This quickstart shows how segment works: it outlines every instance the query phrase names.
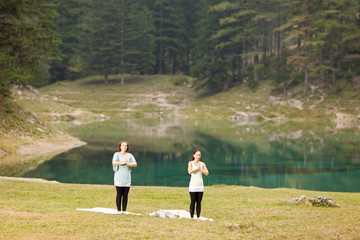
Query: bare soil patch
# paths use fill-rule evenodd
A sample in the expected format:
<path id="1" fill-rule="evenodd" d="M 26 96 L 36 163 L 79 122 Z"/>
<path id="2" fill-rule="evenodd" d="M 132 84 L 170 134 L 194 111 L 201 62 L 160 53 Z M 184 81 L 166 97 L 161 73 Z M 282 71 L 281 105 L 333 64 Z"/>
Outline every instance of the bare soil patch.
<path id="1" fill-rule="evenodd" d="M 34 144 L 26 145 L 22 145 L 19 150 L 18 153 L 21 155 L 42 155 L 54 152 L 65 151 L 69 150 L 70 149 L 86 145 L 86 142 L 84 142 L 76 138 L 71 136 L 67 136 L 63 141 L 64 142 L 57 142 L 39 141 L 32 143 Z"/>

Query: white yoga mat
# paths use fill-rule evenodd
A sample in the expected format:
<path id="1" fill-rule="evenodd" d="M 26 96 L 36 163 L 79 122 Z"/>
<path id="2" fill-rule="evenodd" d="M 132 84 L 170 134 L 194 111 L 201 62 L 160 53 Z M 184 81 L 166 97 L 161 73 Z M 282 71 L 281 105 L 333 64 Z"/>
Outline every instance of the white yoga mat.
<path id="1" fill-rule="evenodd" d="M 165 218 L 185 218 L 190 219 L 190 213 L 184 210 L 159 210 L 156 212 L 151 213 L 148 215 L 153 216 L 155 216 Z M 204 217 L 200 217 L 199 220 L 206 221 L 214 221 L 213 219 Z M 194 215 L 194 219 L 197 219 L 196 214 Z"/>
<path id="2" fill-rule="evenodd" d="M 104 208 L 100 207 L 96 207 L 94 208 L 90 208 L 92 209 L 86 208 L 82 208 L 84 209 L 78 208 L 75 210 L 85 211 L 98 212 L 107 214 L 121 214 L 117 211 L 116 209 Z M 141 214 L 135 213 L 124 211 L 126 212 L 120 213 L 122 214 L 131 215 L 143 215 Z"/>

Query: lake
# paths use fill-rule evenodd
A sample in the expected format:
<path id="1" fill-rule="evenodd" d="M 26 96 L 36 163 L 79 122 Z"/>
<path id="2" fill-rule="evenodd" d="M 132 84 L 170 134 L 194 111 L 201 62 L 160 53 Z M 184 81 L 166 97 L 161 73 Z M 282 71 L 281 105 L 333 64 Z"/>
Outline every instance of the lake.
<path id="1" fill-rule="evenodd" d="M 229 121 L 198 121 L 194 120 L 180 121 L 158 120 L 131 120 L 118 121 L 111 120 L 78 126 L 66 125 L 58 127 L 85 141 L 89 144 L 61 154 L 42 164 L 35 169 L 25 173 L 22 177 L 32 177 L 68 183 L 101 184 L 113 184 L 112 157 L 120 140 L 127 140 L 130 145 L 130 151 L 135 157 L 138 163 L 138 167 L 132 169 L 132 186 L 175 186 L 184 187 L 188 186 L 190 177 L 187 171 L 187 164 L 195 149 L 201 150 L 202 158 L 210 172 L 209 176 L 204 176 L 204 185 L 231 185 L 254 186 L 266 188 L 292 188 L 325 191 L 360 192 L 360 132 L 358 128 L 348 129 L 334 129 L 330 127 L 309 125 L 297 123 L 271 123 L 249 126 L 241 126 Z"/>

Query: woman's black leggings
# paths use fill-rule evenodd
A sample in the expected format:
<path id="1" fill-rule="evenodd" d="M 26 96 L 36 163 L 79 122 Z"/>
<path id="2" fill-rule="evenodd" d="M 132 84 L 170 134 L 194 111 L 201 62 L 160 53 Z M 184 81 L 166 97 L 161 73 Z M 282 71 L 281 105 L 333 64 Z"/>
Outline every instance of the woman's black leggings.
<path id="1" fill-rule="evenodd" d="M 190 207 L 190 215 L 192 219 L 194 216 L 195 204 L 196 202 L 196 211 L 197 217 L 200 217 L 201 209 L 201 203 L 203 195 L 203 192 L 189 192 L 191 200 Z"/>
<path id="2" fill-rule="evenodd" d="M 128 195 L 130 188 L 131 187 L 120 187 L 116 186 L 117 194 L 116 198 L 116 202 L 117 210 L 120 211 L 121 211 L 121 201 L 122 203 L 122 207 L 123 211 L 126 211 L 128 199 Z"/>

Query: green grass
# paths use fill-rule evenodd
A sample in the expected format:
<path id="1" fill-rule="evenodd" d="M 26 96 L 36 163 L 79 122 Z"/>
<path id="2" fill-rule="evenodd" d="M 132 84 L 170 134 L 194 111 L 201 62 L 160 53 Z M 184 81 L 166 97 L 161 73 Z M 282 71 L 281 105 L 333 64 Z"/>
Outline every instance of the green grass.
<path id="1" fill-rule="evenodd" d="M 6 153 L 15 153 L 18 149 L 20 145 L 25 145 L 37 140 L 43 140 L 55 135 L 57 133 L 56 130 L 39 120 L 36 115 L 23 108 L 19 106 L 19 104 L 11 99 L 0 96 L 0 114 L 1 118 L 0 125 L 0 153 L 2 151 Z"/>
<path id="2" fill-rule="evenodd" d="M 110 215 L 92 212 L 76 211 L 76 208 L 89 208 L 98 207 L 115 208 L 115 190 L 113 186 L 105 185 L 87 185 L 40 182 L 19 181 L 15 180 L 0 180 L 1 193 L 0 198 L 0 214 L 7 217 L 0 218 L 0 239 L 357 239 L 360 234 L 360 214 L 360 193 L 343 193 L 307 191 L 292 189 L 265 189 L 252 187 L 230 186 L 219 185 L 206 187 L 202 204 L 202 216 L 214 219 L 214 222 L 185 219 L 164 219 L 147 215 L 161 209 L 181 209 L 189 211 L 189 199 L 187 188 L 131 186 L 129 198 L 128 211 L 144 214 L 143 216 L 121 215 Z M 286 201 L 301 195 L 331 197 L 341 206 L 336 208 L 286 204 Z"/>
<path id="3" fill-rule="evenodd" d="M 109 84 L 105 84 L 102 76 L 93 76 L 71 81 L 63 81 L 38 89 L 44 97 L 40 99 L 32 98 L 18 101 L 20 105 L 38 114 L 40 118 L 46 121 L 45 114 L 61 113 L 66 114 L 74 108 L 98 114 L 104 114 L 113 118 L 132 118 L 157 119 L 161 117 L 174 118 L 175 109 L 178 109 L 176 118 L 195 119 L 228 120 L 235 112 L 256 112 L 262 115 L 254 120 L 263 123 L 270 121 L 278 121 L 278 117 L 283 117 L 284 121 L 307 122 L 333 127 L 332 121 L 335 117 L 335 111 L 358 115 L 360 98 L 357 89 L 345 89 L 339 93 L 329 89 L 318 89 L 313 92 L 304 90 L 302 86 L 296 87 L 285 93 L 273 93 L 274 86 L 267 82 L 261 82 L 256 89 L 251 89 L 246 85 L 240 85 L 223 92 L 215 94 L 204 89 L 198 92 L 190 87 L 193 81 L 190 77 L 179 75 L 153 75 L 136 77 L 125 74 L 125 85 L 120 85 L 120 75 L 113 75 L 109 77 Z M 293 98 L 303 102 L 303 109 L 298 109 L 288 105 L 287 100 Z M 269 101 L 270 96 L 276 96 L 283 104 L 272 105 Z M 162 117 L 158 114 L 162 112 Z"/>
<path id="4" fill-rule="evenodd" d="M 113 186 L 43 183 L 12 180 L 0 180 L 0 215 L 5 217 L 0 218 L 0 239 L 203 239 L 357 239 L 360 234 L 360 193 L 315 192 L 292 189 L 268 189 L 221 185 L 206 187 L 203 203 L 203 216 L 214 218 L 215 222 L 205 222 L 182 219 L 164 219 L 148 216 L 148 213 L 162 209 L 188 209 L 189 199 L 186 188 L 153 187 L 132 187 L 130 192 L 129 211 L 140 213 L 144 216 L 110 215 L 76 211 L 75 208 L 109 207 L 114 208 L 115 191 Z M 179 117 L 189 124 L 197 124 L 200 131 L 236 146 L 240 140 L 227 136 L 243 136 L 249 146 L 258 141 L 265 141 L 262 131 L 288 134 L 303 128 L 308 130 L 299 141 L 308 141 L 312 134 L 322 137 L 321 133 L 325 127 L 333 127 L 331 120 L 335 117 L 333 112 L 339 112 L 358 114 L 360 97 L 356 89 L 345 89 L 340 92 L 334 92 L 330 89 L 324 90 L 328 94 L 323 101 L 312 107 L 313 102 L 321 99 L 319 90 L 312 95 L 298 88 L 289 93 L 277 95 L 281 100 L 295 98 L 305 102 L 302 110 L 283 105 L 271 105 L 268 100 L 273 88 L 267 84 L 260 84 L 258 89 L 253 90 L 245 86 L 239 86 L 218 94 L 209 94 L 204 91 L 196 92 L 187 86 L 193 82 L 191 78 L 173 75 L 136 77 L 125 75 L 125 84 L 121 86 L 119 74 L 109 77 L 110 84 L 104 84 L 102 76 L 94 76 L 72 81 L 59 82 L 40 89 L 42 97 L 25 94 L 20 98 L 16 97 L 16 103 L 7 100 L 0 102 L 0 112 L 5 120 L 1 122 L 0 151 L 14 153 L 19 146 L 38 139 L 54 141 L 58 132 L 46 123 L 56 120 L 67 121 L 69 115 L 79 108 L 84 112 L 79 117 L 83 122 L 96 120 L 96 114 L 102 113 L 116 119 L 129 119 L 136 125 L 135 119 L 140 122 L 147 122 L 148 126 L 155 126 L 161 112 L 170 118 L 175 106 L 179 106 Z M 342 206 L 338 208 L 299 206 L 286 205 L 285 201 L 301 195 L 331 197 Z M 38 157 L 33 160 L 18 156 L 6 158 L 2 158 L 2 166 L 13 170 L 8 175 L 19 175 L 28 168 L 36 167 L 39 161 L 46 161 L 50 156 Z M 227 119 L 237 111 L 245 111 L 249 105 L 252 112 L 259 112 L 264 116 L 256 119 L 262 123 L 259 127 L 238 126 Z M 334 136 L 337 141 L 358 141 L 358 127 L 343 130 Z M 149 141 L 149 146 L 158 151 L 166 151 L 168 139 L 157 142 Z M 268 121 L 282 115 L 287 119 L 286 124 Z M 159 100 L 160 93 L 171 107 L 165 107 L 157 104 Z M 341 132 L 352 133 L 353 139 L 349 139 L 348 134 L 342 139 Z M 116 131 L 110 126 L 108 131 L 112 131 L 116 140 Z M 36 117 L 21 108 L 36 113 Z M 97 134 L 95 129 L 85 134 Z M 78 128 L 79 133 L 88 129 Z M 45 134 L 36 129 L 45 129 Z M 263 143 L 262 148 L 269 147 Z M 144 99 L 151 101 L 144 103 Z"/>
<path id="5" fill-rule="evenodd" d="M 163 98 L 172 105 L 184 100 L 186 97 L 191 97 L 192 89 L 183 90 L 187 87 L 182 84 L 176 84 L 179 82 L 189 82 L 192 80 L 188 77 L 172 75 L 166 75 L 142 76 L 135 79 L 129 75 L 125 75 L 125 85 L 120 85 L 120 75 L 114 75 L 110 77 L 109 84 L 105 84 L 101 76 L 94 76 L 85 78 L 70 82 L 70 81 L 59 82 L 40 89 L 41 93 L 50 98 L 56 99 L 56 102 L 66 104 L 74 108 L 81 108 L 96 113 L 102 113 L 115 118 L 121 116 L 131 118 L 129 111 L 134 111 L 136 117 L 145 118 L 154 118 L 154 115 L 148 114 L 154 112 L 165 112 L 171 115 L 171 111 L 166 110 L 157 102 L 159 98 Z"/>

